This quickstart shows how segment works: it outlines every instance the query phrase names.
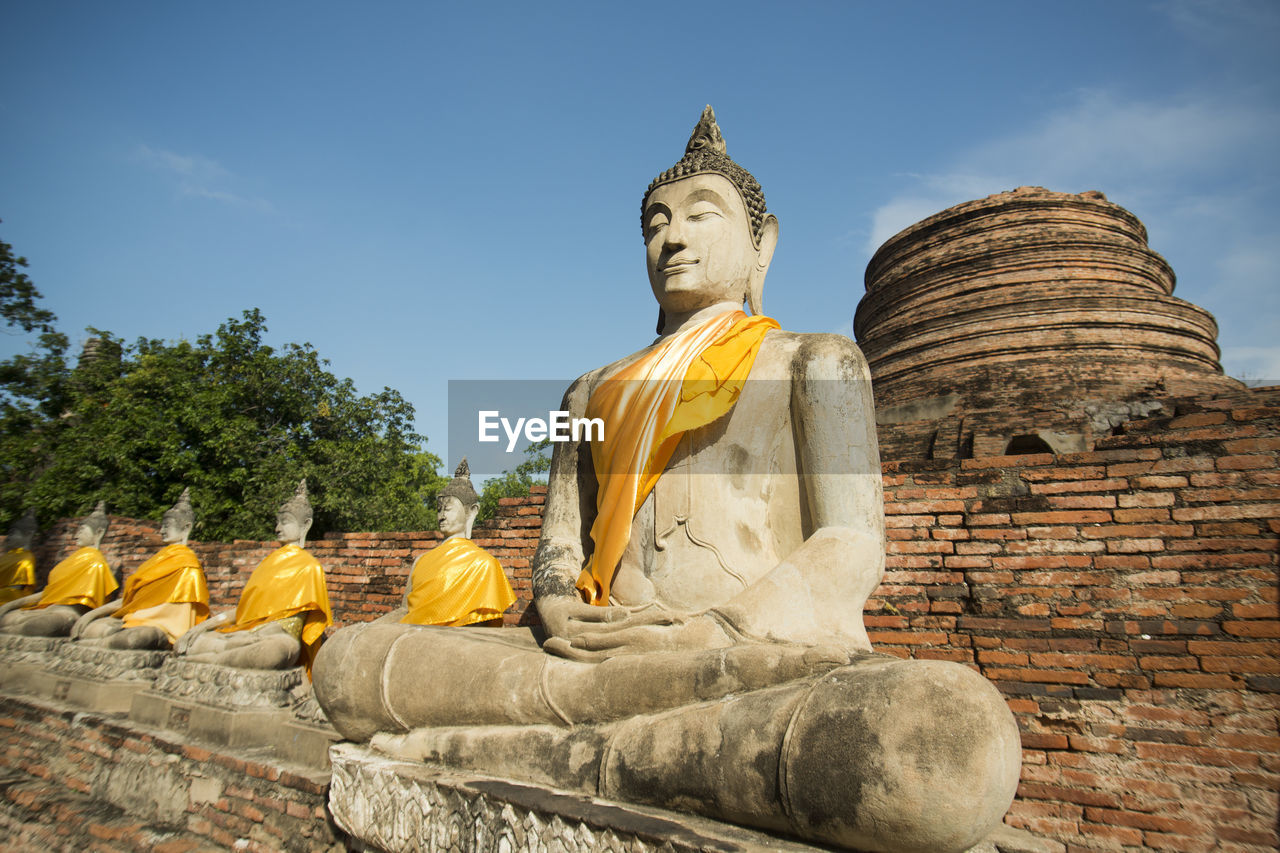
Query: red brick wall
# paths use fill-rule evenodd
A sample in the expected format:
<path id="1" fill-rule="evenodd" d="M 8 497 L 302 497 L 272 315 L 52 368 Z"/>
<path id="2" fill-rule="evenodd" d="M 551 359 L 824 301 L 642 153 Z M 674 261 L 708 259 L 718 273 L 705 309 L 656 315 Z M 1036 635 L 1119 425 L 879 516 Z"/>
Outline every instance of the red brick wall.
<path id="1" fill-rule="evenodd" d="M 1280 615 L 1277 610 L 1277 549 L 1280 542 L 1280 394 L 1268 400 L 1201 403 L 1172 418 L 1132 423 L 1126 435 L 1103 439 L 1092 453 L 885 464 L 889 572 L 868 609 L 868 629 L 878 650 L 905 657 L 948 659 L 974 666 L 1002 689 L 1023 731 L 1024 765 L 1022 785 L 1007 822 L 1064 842 L 1069 850 L 1269 851 L 1275 849 L 1280 777 Z"/>
<path id="2" fill-rule="evenodd" d="M 1280 614 L 1276 600 L 1280 529 L 1280 393 L 1273 389 L 1254 398 L 1182 404 L 1177 417 L 1132 422 L 1126 435 L 1106 437 L 1088 453 L 890 462 L 883 467 L 889 540 L 887 577 L 867 607 L 867 625 L 877 650 L 898 656 L 954 660 L 975 667 L 1001 688 L 1023 731 L 1023 783 L 1006 822 L 1058 840 L 1070 850 L 1268 851 L 1276 848 L 1280 793 Z M 309 546 L 326 568 L 338 623 L 368 620 L 399 602 L 413 557 L 438 541 L 438 533 L 333 535 Z M 507 615 L 508 624 L 537 619 L 529 610 L 529 563 L 539 534 L 542 493 L 505 503 L 497 520 L 474 536 L 504 564 L 522 600 Z M 199 543 L 216 601 L 230 607 L 249 572 L 273 545 Z M 160 545 L 152 524 L 113 525 L 105 551 L 131 569 Z"/>

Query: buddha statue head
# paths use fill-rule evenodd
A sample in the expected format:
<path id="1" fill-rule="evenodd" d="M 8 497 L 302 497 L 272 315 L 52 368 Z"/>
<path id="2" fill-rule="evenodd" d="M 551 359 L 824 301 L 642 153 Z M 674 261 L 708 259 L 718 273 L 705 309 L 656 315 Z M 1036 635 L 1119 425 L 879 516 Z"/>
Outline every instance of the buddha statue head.
<path id="1" fill-rule="evenodd" d="M 109 526 L 109 519 L 105 510 L 105 501 L 99 501 L 93 512 L 81 522 L 76 535 L 76 543 L 78 547 L 91 547 L 98 548 Z"/>
<path id="2" fill-rule="evenodd" d="M 190 499 L 190 489 L 185 487 L 177 502 L 163 514 L 160 532 L 162 540 L 167 544 L 179 543 L 186 545 L 194 523 L 194 514 Z"/>
<path id="3" fill-rule="evenodd" d="M 642 201 L 641 221 L 650 283 L 660 307 L 658 330 L 662 334 L 668 315 L 689 313 L 719 302 L 746 303 L 753 315 L 763 312 L 763 284 L 778 238 L 778 219 L 767 212 L 762 189 L 753 176 L 730 158 L 713 110 L 708 104 L 691 136 L 682 159 L 651 182 Z"/>
<path id="4" fill-rule="evenodd" d="M 439 528 L 446 538 L 457 536 L 470 537 L 473 525 L 479 510 L 479 496 L 471 483 L 468 461 L 464 457 L 456 470 L 453 478 L 441 491 L 437 497 L 437 515 Z"/>
<path id="5" fill-rule="evenodd" d="M 37 531 L 37 524 L 34 509 L 28 509 L 24 515 L 13 522 L 8 531 L 5 541 L 5 550 L 24 549 L 29 549 L 32 541 Z"/>
<path id="6" fill-rule="evenodd" d="M 276 535 L 278 540 L 284 544 L 295 544 L 301 547 L 305 547 L 306 536 L 312 524 L 313 518 L 313 510 L 307 495 L 306 481 L 305 478 L 299 482 L 294 495 L 281 506 L 277 514 Z"/>

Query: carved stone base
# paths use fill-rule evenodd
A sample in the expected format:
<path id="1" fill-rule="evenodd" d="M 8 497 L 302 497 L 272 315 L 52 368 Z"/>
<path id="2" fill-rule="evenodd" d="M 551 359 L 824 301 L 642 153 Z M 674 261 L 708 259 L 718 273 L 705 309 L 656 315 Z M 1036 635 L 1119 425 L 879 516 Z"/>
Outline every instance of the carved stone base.
<path id="1" fill-rule="evenodd" d="M 69 641 L 60 649 L 41 674 L 41 684 L 36 691 L 41 695 L 79 707 L 104 713 L 128 713 L 135 694 L 152 683 L 170 652 L 151 650 L 146 651 L 118 650 Z"/>
<path id="2" fill-rule="evenodd" d="M 70 642 L 67 637 L 33 637 L 9 634 L 0 634 L 0 659 L 6 672 L 3 677 L 6 691 L 38 695 L 44 683 L 43 671 L 56 657 L 60 648 Z"/>
<path id="3" fill-rule="evenodd" d="M 134 695 L 129 715 L 136 722 L 188 736 L 214 744 L 236 748 L 275 748 L 283 726 L 293 720 L 291 709 L 304 700 L 311 688 L 303 668 L 275 671 L 239 669 L 171 657 L 164 663 L 151 686 Z"/>
<path id="4" fill-rule="evenodd" d="M 622 804 L 526 784 L 441 771 L 423 765 L 387 757 L 365 747 L 342 742 L 330 750 L 333 774 L 329 795 L 330 811 L 339 827 L 370 849 L 390 853 L 417 851 L 465 851 L 469 853 L 528 850 L 560 850 L 570 853 L 593 851 L 693 853 L 706 850 L 806 853 L 827 848 L 810 846 L 702 818 Z"/>

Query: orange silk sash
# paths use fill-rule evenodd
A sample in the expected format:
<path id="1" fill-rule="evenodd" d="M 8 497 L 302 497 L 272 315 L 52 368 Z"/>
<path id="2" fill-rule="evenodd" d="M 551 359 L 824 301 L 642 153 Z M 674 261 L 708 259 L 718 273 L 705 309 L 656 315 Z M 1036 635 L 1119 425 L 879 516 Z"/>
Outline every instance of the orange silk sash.
<path id="1" fill-rule="evenodd" d="M 173 639 L 209 617 L 207 584 L 198 558 L 188 546 L 180 543 L 171 543 L 145 562 L 125 581 L 122 597 L 123 603 L 114 615 L 124 620 L 124 626 L 130 628 L 151 625 L 163 629 Z"/>
<path id="2" fill-rule="evenodd" d="M 32 593 L 35 583 L 35 566 L 33 553 L 24 548 L 14 548 L 0 555 L 0 605 Z"/>
<path id="3" fill-rule="evenodd" d="M 253 571 L 241 595 L 237 606 L 235 623 L 219 629 L 223 632 L 250 630 L 301 613 L 306 613 L 301 639 L 303 644 L 302 661 L 309 672 L 325 628 L 333 622 L 322 565 L 308 552 L 296 544 L 287 544 L 270 553 Z"/>
<path id="4" fill-rule="evenodd" d="M 613 577 L 629 541 L 633 516 L 661 475 L 685 432 L 710 423 L 730 411 L 738 399 L 766 333 L 780 326 L 774 319 L 732 310 L 659 342 L 652 350 L 602 381 L 588 401 L 586 416 L 605 420 L 604 440 L 590 443 L 598 483 L 597 512 L 590 532 L 595 551 L 575 584 L 586 602 L 607 606 Z"/>
<path id="5" fill-rule="evenodd" d="M 83 605 L 92 609 L 102 606 L 108 598 L 119 586 L 111 572 L 104 555 L 95 547 L 82 547 L 56 565 L 51 572 L 39 602 L 26 609 L 39 609 L 55 605 Z"/>
<path id="6" fill-rule="evenodd" d="M 498 560 L 468 539 L 458 536 L 446 540 L 417 560 L 410 577 L 411 589 L 408 598 L 409 612 L 400 622 L 409 624 L 462 626 L 499 617 L 517 599 Z"/>

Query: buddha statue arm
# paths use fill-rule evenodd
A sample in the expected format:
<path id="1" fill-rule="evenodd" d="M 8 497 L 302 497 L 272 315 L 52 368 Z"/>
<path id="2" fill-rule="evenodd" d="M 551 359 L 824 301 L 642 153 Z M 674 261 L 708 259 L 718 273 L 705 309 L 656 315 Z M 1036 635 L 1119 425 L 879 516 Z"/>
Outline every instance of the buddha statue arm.
<path id="1" fill-rule="evenodd" d="M 742 640 L 804 644 L 851 652 L 871 649 L 862 620 L 862 606 L 879 583 L 884 571 L 884 536 L 881 481 L 869 373 L 864 358 L 852 341 L 838 335 L 806 335 L 797 349 L 792 369 L 792 419 L 810 525 L 804 542 L 763 577 L 726 602 L 699 614 L 681 614 L 654 605 L 633 609 L 610 607 L 589 622 L 570 613 L 561 640 L 547 642 L 549 651 L 577 660 L 598 661 L 617 655 L 668 649 L 720 648 Z"/>
<path id="2" fill-rule="evenodd" d="M 43 595 L 40 591 L 20 598 L 15 599 L 1 606 L 0 607 L 0 619 L 11 612 L 32 604 L 38 603 Z"/>
<path id="3" fill-rule="evenodd" d="M 194 642 L 200 637 L 209 631 L 234 622 L 235 610 L 226 610 L 196 625 L 179 637 L 175 644 L 174 649 L 177 654 L 186 654 Z"/>
<path id="4" fill-rule="evenodd" d="M 73 627 L 70 636 L 72 640 L 80 639 L 88 625 L 97 620 L 114 614 L 123 604 L 123 599 L 119 598 L 90 611 L 79 618 Z"/>

